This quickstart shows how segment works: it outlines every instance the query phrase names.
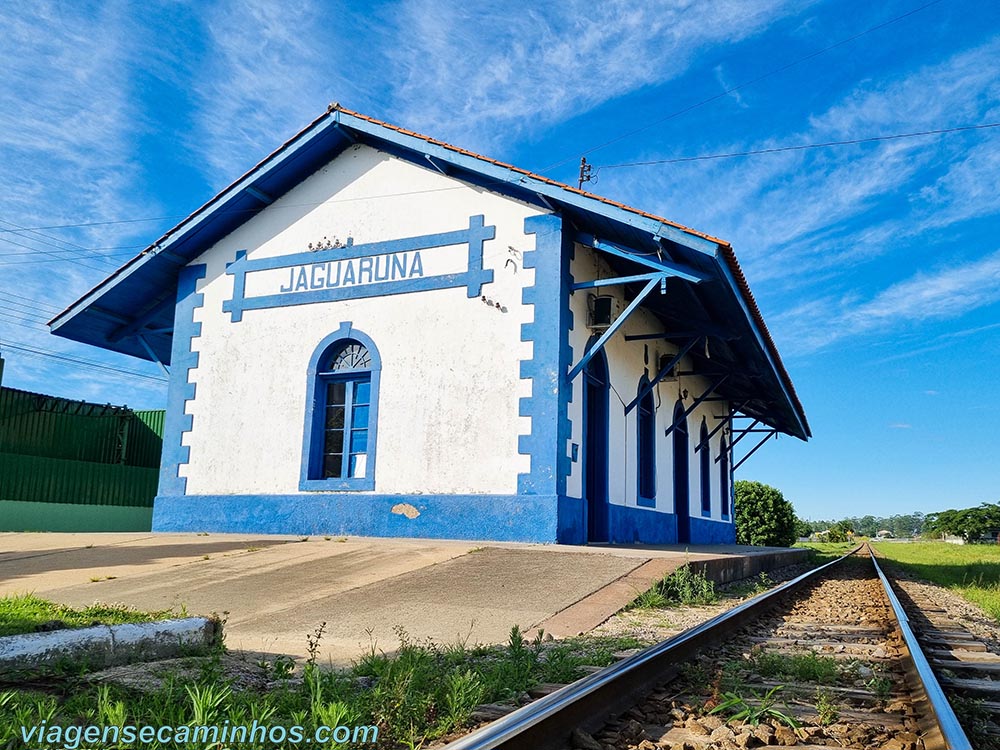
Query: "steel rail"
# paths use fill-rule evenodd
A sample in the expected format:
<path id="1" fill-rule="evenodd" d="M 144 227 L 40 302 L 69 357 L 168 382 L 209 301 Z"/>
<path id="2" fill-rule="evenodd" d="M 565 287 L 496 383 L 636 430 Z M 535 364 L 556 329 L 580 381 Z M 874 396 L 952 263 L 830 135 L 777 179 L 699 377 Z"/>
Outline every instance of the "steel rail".
<path id="1" fill-rule="evenodd" d="M 713 642 L 744 625 L 748 613 L 760 614 L 776 604 L 781 597 L 803 586 L 862 549 L 860 545 L 844 556 L 805 573 L 703 623 L 528 704 L 445 746 L 444 750 L 536 750 L 565 746 L 573 728 L 596 730 L 611 716 L 631 708 L 650 689 L 676 674 L 676 664 L 689 658 L 696 649 Z"/>
<path id="2" fill-rule="evenodd" d="M 939 683 L 909 623 L 909 619 L 889 581 L 879 565 L 872 549 L 868 545 L 868 551 L 875 569 L 882 583 L 909 652 L 907 671 L 916 695 L 916 702 L 920 703 L 925 719 L 932 715 L 935 723 L 925 727 L 925 731 L 934 734 L 940 732 L 942 742 L 941 747 L 951 750 L 974 750 Z"/>

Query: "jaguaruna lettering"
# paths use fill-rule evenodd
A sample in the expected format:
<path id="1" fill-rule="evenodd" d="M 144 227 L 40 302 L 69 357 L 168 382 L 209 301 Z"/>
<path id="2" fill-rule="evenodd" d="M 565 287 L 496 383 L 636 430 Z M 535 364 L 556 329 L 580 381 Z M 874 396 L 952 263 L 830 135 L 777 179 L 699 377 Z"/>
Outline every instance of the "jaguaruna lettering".
<path id="1" fill-rule="evenodd" d="M 279 289 L 282 293 L 334 288 L 423 277 L 424 273 L 420 251 L 388 254 L 289 267 L 289 281 Z"/>

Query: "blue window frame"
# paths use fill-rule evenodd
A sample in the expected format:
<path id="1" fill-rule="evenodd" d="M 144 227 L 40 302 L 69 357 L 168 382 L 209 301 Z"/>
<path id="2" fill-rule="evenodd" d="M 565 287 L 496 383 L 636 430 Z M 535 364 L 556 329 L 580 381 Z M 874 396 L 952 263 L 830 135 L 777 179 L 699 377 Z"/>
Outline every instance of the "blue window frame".
<path id="1" fill-rule="evenodd" d="M 727 441 L 723 435 L 720 444 L 720 454 L 719 458 L 720 472 L 720 493 L 722 508 L 722 518 L 727 520 L 730 516 L 731 496 L 730 486 L 729 453 Z"/>
<path id="2" fill-rule="evenodd" d="M 371 339 L 345 322 L 337 332 L 325 338 L 316 349 L 309 365 L 302 471 L 300 490 L 374 490 L 375 454 L 377 429 L 378 395 L 381 364 L 377 349 Z"/>
<path id="3" fill-rule="evenodd" d="M 639 402 L 637 406 L 637 476 L 638 480 L 637 495 L 637 505 L 644 507 L 656 507 L 656 473 L 655 450 L 656 433 L 655 418 L 655 404 L 651 390 Z M 648 380 L 644 376 L 639 382 L 638 393 L 642 392 L 648 384 Z"/>
<path id="4" fill-rule="evenodd" d="M 700 429 L 699 441 L 700 451 L 700 476 L 701 510 L 702 516 L 711 517 L 711 452 L 708 443 L 708 430 L 706 421 L 703 417 Z"/>

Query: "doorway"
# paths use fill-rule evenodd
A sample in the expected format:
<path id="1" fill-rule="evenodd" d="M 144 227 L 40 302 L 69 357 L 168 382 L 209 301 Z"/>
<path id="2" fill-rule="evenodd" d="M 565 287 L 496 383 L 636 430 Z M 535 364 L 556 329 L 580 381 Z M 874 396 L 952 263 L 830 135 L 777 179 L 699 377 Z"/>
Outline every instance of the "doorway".
<path id="1" fill-rule="evenodd" d="M 673 481 L 675 512 L 677 519 L 677 540 L 679 544 L 690 543 L 689 453 L 688 430 L 684 407 L 682 402 L 678 400 L 675 406 L 673 417 L 674 428 L 672 433 L 673 437 L 672 449 L 673 459 Z"/>
<path id="2" fill-rule="evenodd" d="M 609 377 L 606 357 L 602 349 L 592 357 L 584 371 L 583 426 L 584 438 L 583 496 L 586 504 L 587 522 L 587 541 L 592 542 L 609 542 L 608 460 Z"/>

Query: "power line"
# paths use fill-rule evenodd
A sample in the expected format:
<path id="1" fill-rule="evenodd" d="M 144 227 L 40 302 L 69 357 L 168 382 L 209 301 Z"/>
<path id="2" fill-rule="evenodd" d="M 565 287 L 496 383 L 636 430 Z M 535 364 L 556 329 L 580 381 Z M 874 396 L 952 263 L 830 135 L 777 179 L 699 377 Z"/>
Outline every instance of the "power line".
<path id="1" fill-rule="evenodd" d="M 80 251 L 66 246 L 74 244 L 53 237 L 59 244 L 57 244 L 33 237 L 26 236 L 25 232 L 29 232 L 34 230 L 28 230 L 12 222 L 6 220 L 0 219 L 1 223 L 12 225 L 15 229 L 9 231 L 13 233 L 20 238 L 36 242 L 46 246 L 54 248 L 57 252 L 72 253 L 74 258 L 82 257 Z M 4 241 L 13 244 L 32 250 L 33 252 L 54 255 L 52 251 L 46 251 L 39 248 L 21 243 L 15 243 L 8 238 L 0 238 Z M 96 260 L 103 260 L 108 261 L 102 255 Z M 44 237 L 49 236 L 34 232 Z M 82 248 L 84 251 L 88 248 Z"/>
<path id="2" fill-rule="evenodd" d="M 122 375 L 127 375 L 165 383 L 166 378 L 124 369 L 72 356 L 58 353 L 25 345 L 21 342 L 8 343 L 0 343 L 0 349 L 10 349 L 22 353 L 26 356 L 41 356 L 63 361 L 98 370 L 107 371 Z"/>
<path id="3" fill-rule="evenodd" d="M 6 290 L 0 289 L 0 295 L 26 301 L 41 307 L 50 307 L 58 312 L 61 308 L 59 306 L 27 296 L 14 293 Z"/>
<path id="4" fill-rule="evenodd" d="M 858 33 L 840 40 L 828 46 L 803 56 L 754 78 L 725 89 L 721 92 L 622 134 L 582 152 L 583 155 L 589 154 L 642 132 L 650 128 L 710 103 L 806 62 L 876 31 L 901 21 L 945 0 L 931 0 L 907 12 L 866 29 Z M 538 171 L 542 174 L 579 158 L 575 156 L 560 160 Z"/>
<path id="5" fill-rule="evenodd" d="M 786 146 L 736 152 L 669 158 L 598 166 L 597 170 L 675 163 L 711 160 L 795 151 L 905 139 L 1000 127 L 1000 122 L 924 131 L 858 138 L 846 140 Z"/>

